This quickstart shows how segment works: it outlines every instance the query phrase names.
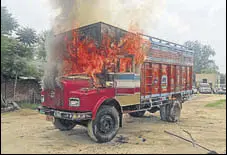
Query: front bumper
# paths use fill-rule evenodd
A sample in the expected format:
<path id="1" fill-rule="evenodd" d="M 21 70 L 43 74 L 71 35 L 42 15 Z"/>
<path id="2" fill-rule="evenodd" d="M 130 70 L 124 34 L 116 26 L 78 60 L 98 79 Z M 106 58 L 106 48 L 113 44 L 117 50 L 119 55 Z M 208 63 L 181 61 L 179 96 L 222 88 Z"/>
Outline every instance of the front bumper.
<path id="1" fill-rule="evenodd" d="M 58 118 L 70 120 L 74 120 L 78 121 L 85 120 L 90 120 L 92 117 L 92 113 L 90 112 L 69 112 L 63 111 L 52 109 L 45 107 L 42 106 L 38 107 L 38 109 L 39 113 Z"/>

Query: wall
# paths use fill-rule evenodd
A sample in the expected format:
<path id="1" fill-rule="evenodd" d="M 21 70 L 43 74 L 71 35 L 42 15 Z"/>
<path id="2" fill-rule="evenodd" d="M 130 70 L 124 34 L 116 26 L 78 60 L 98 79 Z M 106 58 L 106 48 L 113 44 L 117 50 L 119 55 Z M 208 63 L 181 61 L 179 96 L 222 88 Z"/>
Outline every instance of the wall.
<path id="1" fill-rule="evenodd" d="M 13 99 L 14 84 L 15 80 L 13 79 L 2 79 L 1 82 L 1 93 L 6 100 L 11 101 L 13 100 L 17 102 L 37 103 L 40 103 L 40 94 L 41 88 L 39 82 L 35 80 L 26 80 L 18 79 L 17 83 L 15 99 Z"/>

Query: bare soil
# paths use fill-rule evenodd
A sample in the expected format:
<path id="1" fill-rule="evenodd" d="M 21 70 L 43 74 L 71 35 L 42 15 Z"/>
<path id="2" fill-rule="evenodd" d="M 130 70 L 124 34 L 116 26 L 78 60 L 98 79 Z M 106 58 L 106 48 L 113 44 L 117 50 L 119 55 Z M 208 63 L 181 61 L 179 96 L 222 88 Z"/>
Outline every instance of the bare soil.
<path id="1" fill-rule="evenodd" d="M 40 114 L 36 111 L 27 109 L 8 113 L 1 114 L 1 153 L 18 153 L 22 154 L 29 153 L 91 153 L 93 154 L 98 153 L 147 153 L 184 153 L 200 153 L 205 154 L 209 152 L 207 151 L 175 137 L 164 133 L 164 130 L 171 132 L 186 138 L 190 140 L 190 136 L 182 130 L 190 132 L 195 142 L 219 153 L 224 153 L 226 150 L 226 106 L 218 107 L 205 107 L 206 104 L 227 97 L 223 95 L 196 95 L 191 100 L 184 103 L 181 115 L 181 120 L 177 123 L 168 123 L 160 120 L 159 112 L 152 114 L 148 113 L 142 118 L 134 118 L 124 114 L 123 127 L 119 131 L 116 137 L 110 142 L 102 144 L 98 144 L 94 142 L 88 137 L 86 127 L 76 126 L 73 130 L 61 132 L 53 127 L 52 123 L 45 120 L 45 116 Z"/>

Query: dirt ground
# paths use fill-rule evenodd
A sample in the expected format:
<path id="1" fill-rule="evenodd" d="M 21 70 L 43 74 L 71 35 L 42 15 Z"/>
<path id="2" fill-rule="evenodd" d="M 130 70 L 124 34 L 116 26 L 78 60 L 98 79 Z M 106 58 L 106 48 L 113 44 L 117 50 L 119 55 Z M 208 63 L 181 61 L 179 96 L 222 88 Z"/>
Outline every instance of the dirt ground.
<path id="1" fill-rule="evenodd" d="M 128 115 L 124 115 L 123 128 L 120 129 L 116 137 L 110 142 L 103 144 L 98 144 L 94 142 L 88 137 L 86 127 L 76 126 L 73 130 L 62 132 L 55 129 L 51 123 L 45 120 L 45 116 L 37 113 L 37 111 L 26 109 L 14 112 L 1 114 L 1 153 L 18 153 L 22 154 L 29 153 L 81 153 L 93 153 L 91 154 L 100 153 L 152 153 L 150 154 L 161 153 L 207 153 L 207 151 L 175 137 L 164 133 L 164 130 L 171 132 L 184 137 L 190 140 L 190 136 L 182 130 L 190 132 L 195 142 L 219 153 L 224 153 L 226 150 L 226 106 L 222 107 L 205 107 L 206 104 L 227 97 L 224 95 L 196 95 L 191 100 L 184 103 L 181 115 L 181 120 L 177 123 L 168 123 L 160 120 L 159 112 L 152 114 L 148 113 L 142 118 L 133 118 Z M 125 139 L 127 143 L 116 142 L 121 135 Z"/>

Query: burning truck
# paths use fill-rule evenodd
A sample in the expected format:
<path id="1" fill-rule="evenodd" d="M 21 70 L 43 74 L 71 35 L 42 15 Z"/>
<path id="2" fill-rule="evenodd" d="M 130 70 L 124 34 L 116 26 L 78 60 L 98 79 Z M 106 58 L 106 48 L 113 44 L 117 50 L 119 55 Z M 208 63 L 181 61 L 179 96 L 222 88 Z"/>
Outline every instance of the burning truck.
<path id="1" fill-rule="evenodd" d="M 128 114 L 133 117 L 142 117 L 146 111 L 153 113 L 159 111 L 161 120 L 171 122 L 179 121 L 183 102 L 187 100 L 192 94 L 193 51 L 184 46 L 171 42 L 146 35 L 137 33 L 129 32 L 114 26 L 101 22 L 99 22 L 62 33 L 55 36 L 60 41 L 56 50 L 62 51 L 61 76 L 58 74 L 48 82 L 55 83 L 50 86 L 47 85 L 48 81 L 44 79 L 44 88 L 41 93 L 42 101 L 42 106 L 38 108 L 40 113 L 47 115 L 47 119 L 52 121 L 55 127 L 62 131 L 72 129 L 77 125 L 87 126 L 88 134 L 95 142 L 101 143 L 111 141 L 116 135 L 120 127 L 123 127 L 123 114 Z"/>

